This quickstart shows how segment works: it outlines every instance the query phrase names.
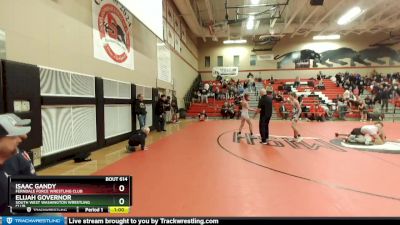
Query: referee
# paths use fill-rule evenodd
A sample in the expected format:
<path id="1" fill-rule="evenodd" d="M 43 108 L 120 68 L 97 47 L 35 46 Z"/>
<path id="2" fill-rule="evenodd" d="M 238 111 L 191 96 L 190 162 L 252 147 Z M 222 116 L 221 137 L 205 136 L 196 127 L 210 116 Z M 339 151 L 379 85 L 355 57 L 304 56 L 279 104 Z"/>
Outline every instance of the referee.
<path id="1" fill-rule="evenodd" d="M 259 143 L 266 145 L 268 144 L 269 134 L 269 124 L 272 114 L 272 100 L 270 96 L 267 96 L 267 93 L 265 89 L 261 89 L 260 91 L 260 95 L 261 97 L 258 104 L 258 108 L 254 116 L 255 117 L 259 111 L 260 115 L 259 124 L 259 129 L 261 137 L 261 142 Z"/>

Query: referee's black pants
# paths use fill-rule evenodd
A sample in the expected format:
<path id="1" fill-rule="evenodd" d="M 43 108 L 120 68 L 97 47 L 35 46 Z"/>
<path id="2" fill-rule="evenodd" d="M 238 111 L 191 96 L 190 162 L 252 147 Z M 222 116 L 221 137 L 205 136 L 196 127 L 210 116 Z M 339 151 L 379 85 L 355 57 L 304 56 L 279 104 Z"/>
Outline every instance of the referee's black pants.
<path id="1" fill-rule="evenodd" d="M 268 116 L 260 116 L 259 125 L 259 129 L 261 137 L 261 141 L 264 142 L 266 142 L 269 138 L 269 124 L 271 117 L 272 116 L 266 117 Z"/>

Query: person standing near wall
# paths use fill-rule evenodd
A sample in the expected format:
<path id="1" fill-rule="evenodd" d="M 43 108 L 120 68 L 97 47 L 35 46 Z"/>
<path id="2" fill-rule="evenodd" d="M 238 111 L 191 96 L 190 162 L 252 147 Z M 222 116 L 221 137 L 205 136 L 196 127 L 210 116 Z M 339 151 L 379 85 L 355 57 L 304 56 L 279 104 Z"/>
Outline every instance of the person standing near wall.
<path id="1" fill-rule="evenodd" d="M 390 97 L 391 92 L 388 87 L 389 86 L 385 86 L 381 92 L 380 94 L 381 104 L 381 111 L 383 112 L 384 107 L 385 109 L 386 114 L 388 111 L 388 104 Z"/>
<path id="2" fill-rule="evenodd" d="M 135 106 L 135 112 L 137 116 L 140 125 L 140 129 L 142 129 L 146 124 L 146 114 L 147 116 L 146 106 L 143 101 L 143 96 L 142 94 L 138 94 Z"/>
<path id="3" fill-rule="evenodd" d="M 165 95 L 161 95 L 161 96 L 156 104 L 155 111 L 156 118 L 157 122 L 157 130 L 158 132 L 165 131 L 165 113 L 164 104 L 166 100 L 166 96 Z"/>
<path id="4" fill-rule="evenodd" d="M 169 96 L 168 95 L 165 101 L 164 106 L 164 107 L 166 115 L 166 122 L 169 123 L 171 122 L 172 113 L 171 112 L 171 97 Z"/>

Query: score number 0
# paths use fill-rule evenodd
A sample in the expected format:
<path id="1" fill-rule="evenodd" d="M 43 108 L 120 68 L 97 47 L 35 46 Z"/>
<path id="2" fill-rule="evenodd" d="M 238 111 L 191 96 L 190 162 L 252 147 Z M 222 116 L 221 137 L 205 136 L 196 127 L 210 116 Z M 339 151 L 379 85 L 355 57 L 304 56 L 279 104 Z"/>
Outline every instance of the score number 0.
<path id="1" fill-rule="evenodd" d="M 118 189 L 120 192 L 124 192 L 125 190 L 125 186 L 124 185 L 120 185 Z M 122 205 L 124 205 L 125 201 L 124 198 L 120 198 L 119 200 L 119 204 Z"/>

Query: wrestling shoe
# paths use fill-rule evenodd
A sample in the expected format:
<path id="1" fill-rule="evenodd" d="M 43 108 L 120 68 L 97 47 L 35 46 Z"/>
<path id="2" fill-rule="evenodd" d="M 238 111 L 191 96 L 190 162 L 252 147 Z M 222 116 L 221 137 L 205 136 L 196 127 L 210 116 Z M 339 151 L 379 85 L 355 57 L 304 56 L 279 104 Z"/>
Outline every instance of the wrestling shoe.
<path id="1" fill-rule="evenodd" d="M 300 137 L 296 137 L 298 138 L 294 140 L 299 143 L 303 141 L 303 138 L 299 136 Z"/>

